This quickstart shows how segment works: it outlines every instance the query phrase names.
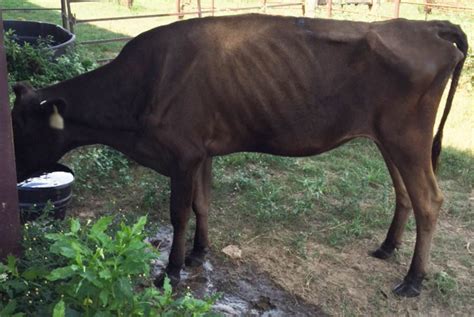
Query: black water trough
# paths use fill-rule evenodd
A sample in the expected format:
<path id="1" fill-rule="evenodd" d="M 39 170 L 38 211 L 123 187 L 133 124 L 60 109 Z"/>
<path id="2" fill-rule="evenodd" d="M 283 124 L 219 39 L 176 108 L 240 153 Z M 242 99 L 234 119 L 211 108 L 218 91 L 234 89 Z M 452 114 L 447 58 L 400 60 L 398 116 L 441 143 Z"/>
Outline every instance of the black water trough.
<path id="1" fill-rule="evenodd" d="M 72 198 L 72 187 L 74 180 L 74 173 L 67 167 L 57 163 L 56 165 L 47 170 L 35 173 L 24 181 L 17 184 L 21 217 L 23 222 L 34 220 L 43 214 L 44 210 L 50 205 L 52 209 L 51 212 L 53 217 L 57 219 L 64 219 L 66 210 Z"/>
<path id="2" fill-rule="evenodd" d="M 13 30 L 15 35 L 13 39 L 21 45 L 28 43 L 34 46 L 37 44 L 39 39 L 45 39 L 50 38 L 51 40 L 50 48 L 53 52 L 54 56 L 57 57 L 65 53 L 67 49 L 73 46 L 75 41 L 75 35 L 58 25 L 43 22 L 31 21 L 4 20 L 3 25 L 5 31 Z"/>

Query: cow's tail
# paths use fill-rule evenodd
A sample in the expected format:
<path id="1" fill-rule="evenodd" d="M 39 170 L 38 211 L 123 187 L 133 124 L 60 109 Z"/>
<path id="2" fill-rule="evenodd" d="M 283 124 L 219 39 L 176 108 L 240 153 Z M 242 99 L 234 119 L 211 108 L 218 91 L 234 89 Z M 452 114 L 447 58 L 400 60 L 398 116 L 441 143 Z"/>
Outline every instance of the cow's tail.
<path id="1" fill-rule="evenodd" d="M 457 48 L 462 52 L 464 56 L 461 61 L 458 62 L 453 72 L 450 88 L 449 90 L 445 108 L 436 134 L 433 140 L 432 149 L 432 162 L 433 170 L 436 171 L 438 164 L 438 160 L 441 152 L 443 132 L 446 121 L 451 108 L 454 96 L 465 60 L 467 56 L 468 48 L 468 43 L 466 35 L 459 27 L 449 24 L 440 29 L 439 36 L 456 44 Z"/>

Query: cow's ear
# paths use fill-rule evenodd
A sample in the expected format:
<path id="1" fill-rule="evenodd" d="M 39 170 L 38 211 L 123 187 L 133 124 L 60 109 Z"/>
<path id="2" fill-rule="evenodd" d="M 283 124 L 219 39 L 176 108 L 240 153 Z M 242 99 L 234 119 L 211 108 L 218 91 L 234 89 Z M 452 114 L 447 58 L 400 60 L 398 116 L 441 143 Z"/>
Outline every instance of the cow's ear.
<path id="1" fill-rule="evenodd" d="M 56 99 L 52 100 L 44 100 L 40 102 L 40 106 L 41 112 L 48 114 L 49 126 L 53 129 L 60 130 L 64 130 L 64 120 L 63 116 L 66 108 L 66 103 L 61 99 Z"/>
<path id="2" fill-rule="evenodd" d="M 21 96 L 26 95 L 29 91 L 33 91 L 35 89 L 27 82 L 17 82 L 19 83 L 15 83 L 12 87 L 17 99 L 21 98 Z"/>

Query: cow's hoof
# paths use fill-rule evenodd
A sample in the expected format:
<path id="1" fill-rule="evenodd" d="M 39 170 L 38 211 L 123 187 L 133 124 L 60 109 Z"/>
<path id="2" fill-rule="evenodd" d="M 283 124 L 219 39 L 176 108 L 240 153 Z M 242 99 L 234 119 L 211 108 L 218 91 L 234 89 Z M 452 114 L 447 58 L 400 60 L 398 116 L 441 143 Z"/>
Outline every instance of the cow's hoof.
<path id="1" fill-rule="evenodd" d="M 164 282 L 167 276 L 170 281 L 170 283 L 173 288 L 177 286 L 179 284 L 180 280 L 180 276 L 179 272 L 176 276 L 176 274 L 164 273 L 165 272 L 161 273 L 155 278 L 154 282 L 155 287 L 159 288 L 163 288 Z"/>
<path id="2" fill-rule="evenodd" d="M 203 251 L 204 252 L 196 252 L 192 251 L 191 253 L 186 256 L 185 261 L 185 265 L 188 267 L 197 267 L 202 266 L 205 260 L 205 255 L 206 257 L 207 252 Z"/>
<path id="3" fill-rule="evenodd" d="M 421 282 L 405 280 L 399 284 L 393 289 L 393 293 L 398 296 L 403 297 L 415 297 L 420 295 L 421 291 Z"/>
<path id="4" fill-rule="evenodd" d="M 390 258 L 394 253 L 395 247 L 389 246 L 385 243 L 383 243 L 380 247 L 375 250 L 371 252 L 369 252 L 369 256 L 370 255 L 373 257 L 384 260 Z"/>

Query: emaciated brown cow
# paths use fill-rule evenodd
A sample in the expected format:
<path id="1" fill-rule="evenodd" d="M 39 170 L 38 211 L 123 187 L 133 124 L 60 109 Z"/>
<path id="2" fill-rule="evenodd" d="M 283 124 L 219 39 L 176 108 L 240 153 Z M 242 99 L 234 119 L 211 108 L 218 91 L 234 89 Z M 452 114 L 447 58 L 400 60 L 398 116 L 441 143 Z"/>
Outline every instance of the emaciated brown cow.
<path id="1" fill-rule="evenodd" d="M 395 293 L 404 296 L 418 296 L 426 272 L 432 238 L 443 197 L 438 187 L 434 173 L 441 146 L 442 131 L 450 109 L 468 46 L 466 36 L 458 26 L 442 21 L 412 21 L 401 19 L 372 23 L 255 15 L 187 20 L 150 30 L 130 41 L 114 61 L 93 71 L 49 87 L 37 90 L 26 84 L 15 85 L 16 100 L 12 114 L 19 180 L 59 160 L 68 151 L 80 146 L 99 143 L 113 147 L 139 163 L 171 178 L 170 212 L 174 233 L 167 274 L 176 282 L 185 261 L 185 230 L 191 213 L 195 213 L 197 221 L 193 250 L 186 259 L 188 265 L 200 264 L 209 247 L 208 230 L 212 157 L 245 151 L 291 156 L 309 156 L 328 151 L 356 137 L 370 138 L 375 142 L 383 155 L 393 181 L 396 196 L 395 215 L 385 241 L 373 254 L 376 258 L 388 258 L 400 244 L 404 228 L 412 207 L 416 218 L 417 236 L 413 260 L 404 281 L 394 289 Z M 437 134 L 432 136 L 441 95 L 452 73 L 453 75 L 447 102 Z"/>

